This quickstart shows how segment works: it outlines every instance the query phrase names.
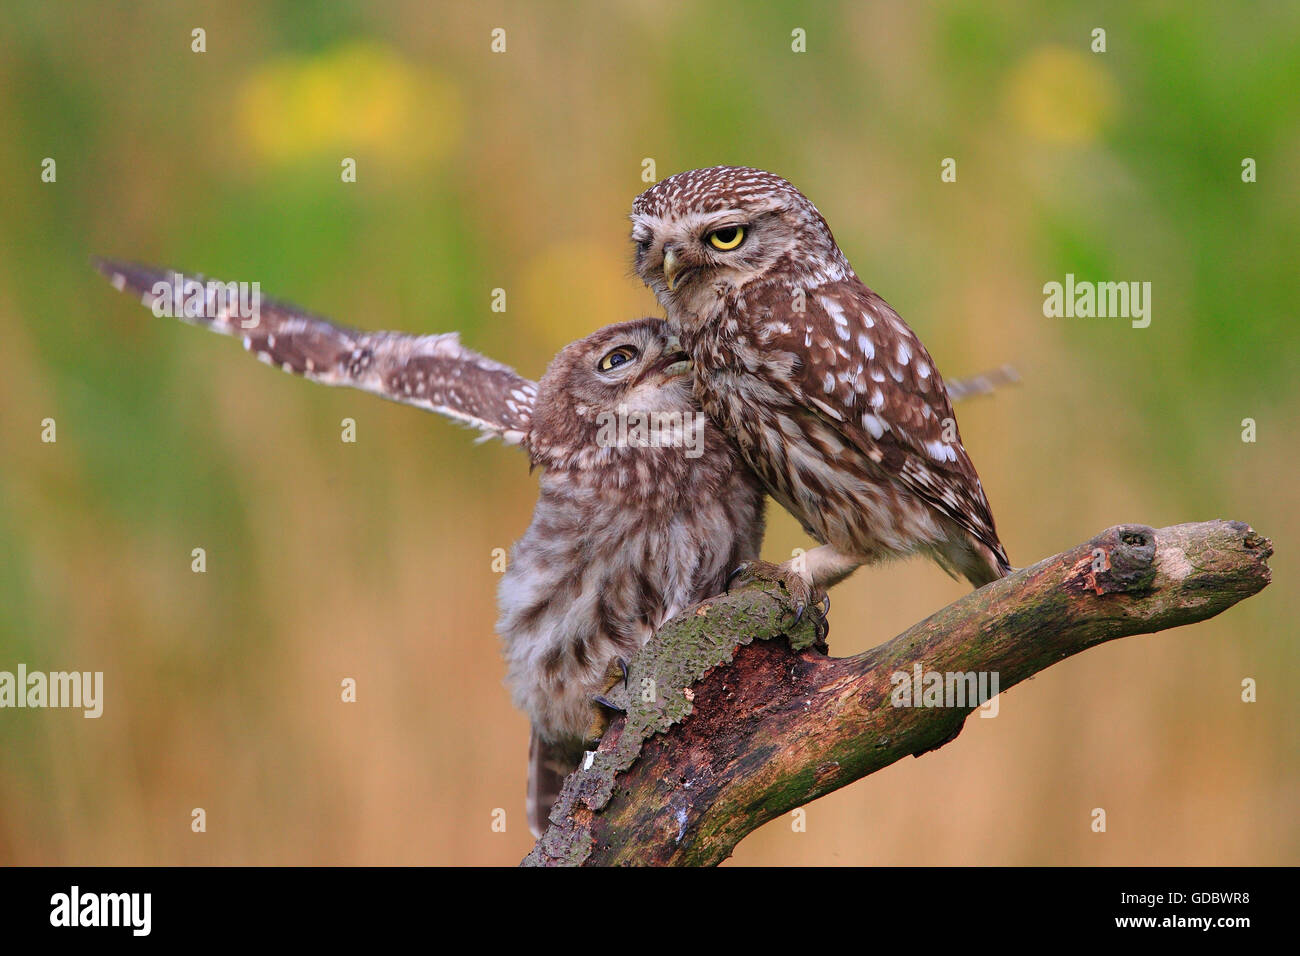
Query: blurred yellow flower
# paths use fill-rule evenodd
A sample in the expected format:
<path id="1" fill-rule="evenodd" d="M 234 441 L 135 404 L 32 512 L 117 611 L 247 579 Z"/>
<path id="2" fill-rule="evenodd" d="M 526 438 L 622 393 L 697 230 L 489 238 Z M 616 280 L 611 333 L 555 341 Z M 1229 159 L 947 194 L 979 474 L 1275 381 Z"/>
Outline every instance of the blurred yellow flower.
<path id="1" fill-rule="evenodd" d="M 247 77 L 236 97 L 237 124 L 259 161 L 286 162 L 305 155 L 336 151 L 341 157 L 357 153 L 416 163 L 445 155 L 458 141 L 461 128 L 460 100 L 454 85 L 434 73 L 414 66 L 388 48 L 369 43 L 353 43 L 311 57 L 287 56 L 270 61 Z"/>
<path id="2" fill-rule="evenodd" d="M 1032 53 L 1013 70 L 1008 78 L 1005 94 L 1007 105 L 1012 118 L 1023 132 L 1040 141 L 1067 144 L 1087 143 L 1094 140 L 1113 113 L 1116 100 L 1115 84 L 1100 62 L 1107 55 L 1084 53 L 1058 46 L 1047 46 Z"/>

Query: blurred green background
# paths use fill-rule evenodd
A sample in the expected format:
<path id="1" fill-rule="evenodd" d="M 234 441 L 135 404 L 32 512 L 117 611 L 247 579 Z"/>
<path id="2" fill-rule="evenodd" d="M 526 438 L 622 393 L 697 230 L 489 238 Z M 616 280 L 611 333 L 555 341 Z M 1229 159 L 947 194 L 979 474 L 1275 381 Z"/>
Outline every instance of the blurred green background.
<path id="1" fill-rule="evenodd" d="M 1300 212 L 1300 5 L 1173 4 L 775 3 L 175 3 L 7 3 L 0 17 L 0 668 L 104 670 L 107 701 L 99 721 L 68 711 L 0 710 L 0 863 L 516 863 L 532 845 L 522 816 L 527 728 L 501 684 L 491 553 L 523 533 L 536 492 L 523 456 L 429 415 L 268 371 L 231 342 L 147 313 L 89 269 L 94 253 L 238 279 L 357 327 L 461 332 L 466 343 L 536 378 L 559 346 L 604 324 L 659 310 L 631 273 L 626 216 L 648 157 L 659 175 L 720 162 L 761 166 L 788 176 L 820 206 L 857 271 L 906 317 L 949 378 L 1012 362 L 1024 384 L 958 410 L 1013 563 L 1027 565 L 1116 523 L 1241 518 L 1275 540 L 1274 586 L 1217 619 L 1182 631 L 1123 640 L 1067 661 L 1003 695 L 998 720 L 973 719 L 953 746 L 894 766 L 808 807 L 807 833 L 777 819 L 739 846 L 736 863 L 1240 864 L 1300 862 L 1295 570 Z M 832 652 L 856 654 L 963 594 L 935 566 L 916 561 L 861 571 L 836 591 Z M 1093 281 L 1151 281 L 1152 320 L 1044 318 L 1042 285 L 1069 274 Z M 777 561 L 807 542 L 794 521 L 774 509 L 765 554 Z M 358 680 L 358 703 L 339 702 L 342 678 Z M 1259 703 L 1240 702 L 1243 678 L 1259 681 Z M 339 441 L 341 418 L 357 420 L 357 444 Z M 357 159 L 358 182 L 340 182 L 341 158 Z M 1107 809 L 1108 832 L 1090 832 L 1092 808 Z M 190 572 L 192 548 L 207 549 L 207 573 Z M 192 808 L 207 810 L 207 833 L 190 832 Z M 57 443 L 40 442 L 43 418 L 57 420 Z M 957 159 L 957 182 L 940 182 L 943 158 Z M 1242 183 L 1242 158 L 1257 161 L 1258 183 Z M 57 182 L 40 181 L 43 158 L 57 160 Z M 1257 421 L 1258 442 L 1241 441 L 1243 418 Z M 496 287 L 508 290 L 504 315 L 489 308 Z M 191 52 L 193 28 L 205 29 L 207 53 Z M 793 29 L 806 30 L 807 53 L 791 52 Z M 506 53 L 489 51 L 496 27 L 506 29 Z M 1096 27 L 1106 29 L 1107 52 L 1090 51 Z"/>

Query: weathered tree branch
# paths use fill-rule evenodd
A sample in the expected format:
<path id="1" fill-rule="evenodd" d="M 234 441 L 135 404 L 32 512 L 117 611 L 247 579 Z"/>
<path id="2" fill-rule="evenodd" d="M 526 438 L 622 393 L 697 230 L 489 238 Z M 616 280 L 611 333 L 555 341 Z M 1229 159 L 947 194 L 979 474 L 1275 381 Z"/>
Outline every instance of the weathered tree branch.
<path id="1" fill-rule="evenodd" d="M 1078 652 L 1111 639 L 1175 627 L 1210 618 L 1269 584 L 1271 543 L 1240 522 L 1215 521 L 1160 529 L 1126 524 L 963 597 L 882 646 L 851 658 L 829 658 L 816 650 L 811 620 L 789 629 L 792 613 L 777 591 L 752 587 L 699 604 L 667 624 L 630 664 L 626 717 L 616 721 L 585 768 L 570 776 L 552 816 L 552 825 L 523 862 L 527 865 L 715 865 L 726 858 L 742 838 L 763 823 L 893 763 L 938 748 L 956 738 L 973 706 L 893 706 L 891 674 L 921 671 L 996 673 L 1001 691 Z M 789 640 L 770 640 L 789 631 Z"/>

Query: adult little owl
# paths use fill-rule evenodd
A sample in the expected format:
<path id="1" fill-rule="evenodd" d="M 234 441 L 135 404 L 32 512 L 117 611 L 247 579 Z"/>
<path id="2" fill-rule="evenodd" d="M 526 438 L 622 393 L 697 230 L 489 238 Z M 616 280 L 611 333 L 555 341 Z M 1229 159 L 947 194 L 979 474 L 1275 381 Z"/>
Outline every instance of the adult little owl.
<path id="1" fill-rule="evenodd" d="M 631 216 L 637 274 L 653 289 L 694 362 L 696 397 L 714 421 L 732 438 L 774 498 L 796 516 L 821 546 L 777 570 L 776 576 L 803 602 L 867 562 L 922 551 L 979 587 L 1010 572 L 982 485 L 962 444 L 945 385 L 924 346 L 893 309 L 856 276 L 816 207 L 788 181 L 758 169 L 723 166 L 682 172 L 660 182 L 636 198 Z"/>

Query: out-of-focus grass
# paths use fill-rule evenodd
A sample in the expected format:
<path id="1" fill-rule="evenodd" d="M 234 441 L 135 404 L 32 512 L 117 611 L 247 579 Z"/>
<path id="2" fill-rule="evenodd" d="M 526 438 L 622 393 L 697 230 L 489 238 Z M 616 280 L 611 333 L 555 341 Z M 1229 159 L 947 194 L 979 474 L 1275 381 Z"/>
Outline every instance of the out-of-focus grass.
<path id="1" fill-rule="evenodd" d="M 810 807 L 806 834 L 777 821 L 741 845 L 738 862 L 1294 863 L 1298 857 L 1294 605 L 1296 355 L 1300 16 L 1283 4 L 1240 13 L 1207 3 L 1083 13 L 1066 4 L 747 4 L 399 5 L 229 4 L 196 12 L 158 0 L 104 13 L 31 4 L 6 6 L 0 38 L 0 342 L 0 668 L 104 670 L 107 699 L 99 721 L 63 711 L 0 711 L 0 861 L 29 863 L 330 862 L 514 863 L 528 848 L 522 805 L 526 728 L 500 684 L 491 555 L 525 528 L 535 489 L 521 456 L 417 412 L 267 372 L 227 341 L 148 316 L 87 268 L 94 252 L 238 278 L 359 327 L 462 332 L 467 343 L 536 377 L 558 347 L 602 324 L 658 309 L 628 271 L 625 216 L 647 156 L 660 174 L 720 161 L 765 166 L 790 177 L 820 205 L 857 270 L 918 329 L 949 376 L 1011 361 L 1025 384 L 958 412 L 1014 562 L 1025 564 L 1118 522 L 1240 517 L 1274 538 L 1276 586 L 1217 620 L 1183 632 L 1119 642 L 1065 663 L 1005 695 L 999 719 L 973 720 L 955 745 L 894 767 Z M 851 654 L 888 637 L 962 593 L 933 567 L 915 562 L 862 571 L 836 592 L 834 651 Z M 1081 279 L 1152 282 L 1153 323 L 1042 317 L 1042 286 L 1070 272 Z M 766 551 L 776 559 L 806 542 L 791 519 L 774 513 Z M 1259 704 L 1239 703 L 1242 678 L 1259 680 Z M 357 419 L 359 443 L 339 442 L 341 418 Z M 343 677 L 358 679 L 358 703 L 338 701 Z M 507 29 L 507 53 L 489 53 L 491 28 Z M 208 833 L 190 833 L 192 808 L 208 810 Z M 340 183 L 341 158 L 357 159 L 358 182 Z M 208 551 L 207 574 L 190 573 L 192 548 Z M 942 158 L 957 159 L 957 183 L 939 182 Z M 189 52 L 193 27 L 206 29 L 208 53 Z M 39 182 L 45 156 L 58 161 L 58 183 Z M 1108 833 L 1088 829 L 1096 806 L 1108 809 Z M 45 417 L 57 419 L 57 444 L 38 441 Z M 790 52 L 793 28 L 807 30 L 808 53 Z M 1245 156 L 1258 161 L 1259 182 L 1241 183 Z M 1088 50 L 1096 26 L 1107 29 L 1108 52 Z M 1245 417 L 1258 421 L 1258 443 L 1239 440 Z M 490 311 L 492 289 L 507 289 L 507 313 Z M 496 807 L 508 811 L 505 835 L 490 828 Z"/>

